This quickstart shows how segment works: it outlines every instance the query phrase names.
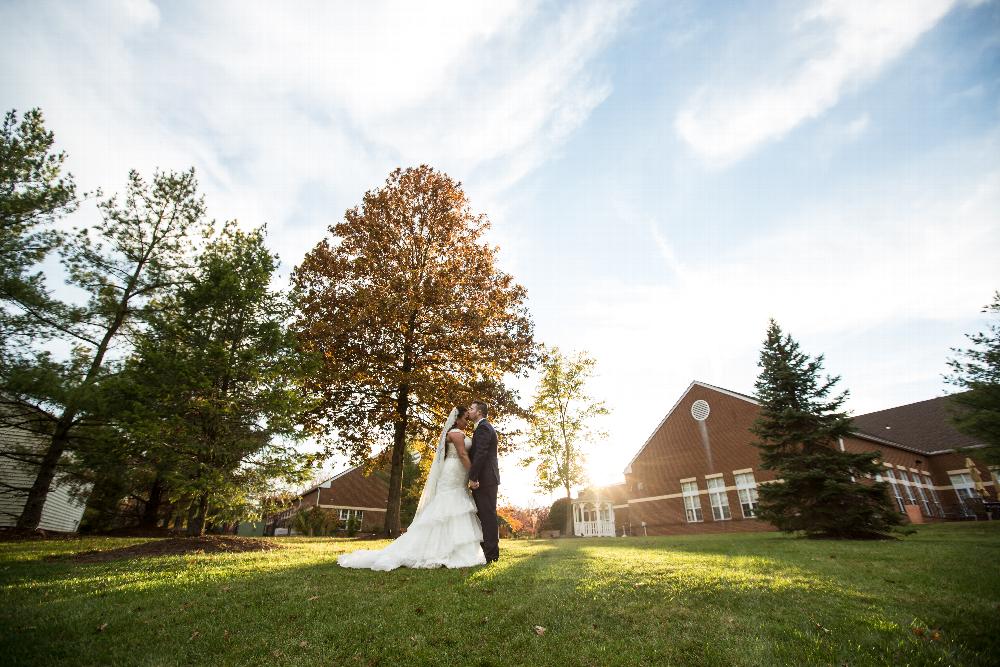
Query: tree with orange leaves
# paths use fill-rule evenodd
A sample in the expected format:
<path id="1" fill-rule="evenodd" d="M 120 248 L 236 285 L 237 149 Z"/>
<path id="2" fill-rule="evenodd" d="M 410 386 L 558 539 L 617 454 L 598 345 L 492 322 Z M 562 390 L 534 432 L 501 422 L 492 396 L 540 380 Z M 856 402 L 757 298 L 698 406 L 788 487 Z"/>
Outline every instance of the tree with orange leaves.
<path id="1" fill-rule="evenodd" d="M 320 400 L 309 420 L 356 463 L 389 464 L 389 492 L 384 533 L 388 538 L 399 535 L 403 457 L 408 443 L 418 451 L 432 451 L 441 424 L 452 407 L 479 398 L 491 403 L 491 417 L 525 413 L 517 404 L 518 395 L 504 384 L 505 374 L 525 374 L 538 361 L 532 322 L 525 306 L 526 290 L 496 266 L 497 250 L 481 240 L 489 224 L 485 215 L 473 213 L 460 183 L 426 165 L 392 171 L 383 187 L 367 191 L 360 205 L 346 211 L 344 220 L 330 227 L 331 234 L 310 251 L 292 274 L 298 314 L 293 325 L 304 346 L 322 356 L 322 366 L 303 387 Z"/>

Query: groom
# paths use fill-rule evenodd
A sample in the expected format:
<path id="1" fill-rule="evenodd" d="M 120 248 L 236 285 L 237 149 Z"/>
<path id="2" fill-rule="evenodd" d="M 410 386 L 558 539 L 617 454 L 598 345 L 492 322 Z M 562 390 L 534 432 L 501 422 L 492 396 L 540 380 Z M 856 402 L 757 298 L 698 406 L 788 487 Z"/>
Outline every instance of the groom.
<path id="1" fill-rule="evenodd" d="M 498 526 L 496 511 L 499 476 L 497 453 L 498 442 L 495 430 L 487 420 L 489 407 L 484 401 L 474 401 L 468 411 L 467 416 L 475 425 L 470 453 L 471 465 L 468 475 L 469 483 L 482 527 L 483 537 L 482 547 L 487 564 L 499 559 Z"/>

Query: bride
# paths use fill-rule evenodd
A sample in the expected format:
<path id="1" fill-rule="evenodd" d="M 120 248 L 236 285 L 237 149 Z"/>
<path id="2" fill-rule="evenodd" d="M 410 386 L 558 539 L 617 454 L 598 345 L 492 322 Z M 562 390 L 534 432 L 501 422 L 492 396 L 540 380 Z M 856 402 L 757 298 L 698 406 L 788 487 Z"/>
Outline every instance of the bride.
<path id="1" fill-rule="evenodd" d="M 465 436 L 467 408 L 455 408 L 451 412 L 440 436 L 437 451 L 420 498 L 414 519 L 405 533 L 381 550 L 359 550 L 339 556 L 338 564 L 345 567 L 378 570 L 391 570 L 402 566 L 412 568 L 434 568 L 442 566 L 456 568 L 485 564 L 486 560 L 481 545 L 483 535 L 475 504 L 467 487 L 467 473 L 471 465 L 468 451 L 471 446 L 471 438 Z"/>

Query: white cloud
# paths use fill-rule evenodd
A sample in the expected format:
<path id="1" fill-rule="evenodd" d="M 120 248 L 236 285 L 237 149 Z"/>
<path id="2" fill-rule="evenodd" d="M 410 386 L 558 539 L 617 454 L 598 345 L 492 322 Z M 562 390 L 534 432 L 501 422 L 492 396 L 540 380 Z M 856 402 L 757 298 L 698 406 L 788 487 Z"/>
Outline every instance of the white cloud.
<path id="1" fill-rule="evenodd" d="M 822 0 L 795 21 L 793 33 L 821 26 L 828 32 L 828 39 L 815 41 L 810 57 L 795 60 L 790 70 L 764 72 L 748 84 L 727 80 L 706 85 L 696 92 L 679 111 L 675 120 L 675 129 L 683 140 L 707 162 L 716 166 L 726 166 L 741 159 L 761 145 L 779 139 L 802 123 L 820 115 L 835 105 L 844 93 L 873 79 L 891 62 L 910 49 L 920 36 L 933 27 L 956 4 L 956 0 L 887 0 L 875 3 L 852 0 Z M 775 43 L 791 43 L 787 36 Z"/>
<path id="2" fill-rule="evenodd" d="M 870 117 L 868 113 L 865 113 L 848 123 L 845 129 L 845 136 L 852 140 L 856 139 L 859 137 L 866 131 L 870 124 Z"/>
<path id="3" fill-rule="evenodd" d="M 4 75 L 4 106 L 42 106 L 83 187 L 121 188 L 128 169 L 197 167 L 213 215 L 255 225 L 268 221 L 273 242 L 288 267 L 367 189 L 379 185 L 392 168 L 427 162 L 462 180 L 481 208 L 499 200 L 503 191 L 548 158 L 610 93 L 609 77 L 593 72 L 593 62 L 619 31 L 632 3 L 590 1 L 565 7 L 535 2 L 388 2 L 359 4 L 303 3 L 282 10 L 260 3 L 226 2 L 157 6 L 142 0 L 122 0 L 117 4 L 14 3 L 0 10 L 0 58 L 21 65 Z"/>

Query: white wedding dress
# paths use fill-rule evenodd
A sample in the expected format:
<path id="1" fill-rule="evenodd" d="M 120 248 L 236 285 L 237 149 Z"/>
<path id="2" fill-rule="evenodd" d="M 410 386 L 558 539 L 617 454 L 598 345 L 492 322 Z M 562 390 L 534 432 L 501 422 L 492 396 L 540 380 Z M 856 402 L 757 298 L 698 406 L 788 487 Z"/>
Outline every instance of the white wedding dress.
<path id="1" fill-rule="evenodd" d="M 440 473 L 436 477 L 436 487 L 416 515 L 406 532 L 381 550 L 358 550 L 339 556 L 338 564 L 345 567 L 388 571 L 399 567 L 418 568 L 434 568 L 438 567 L 459 568 L 485 564 L 485 557 L 481 547 L 483 535 L 475 504 L 467 487 L 467 474 L 452 442 L 446 441 L 447 455 L 440 463 Z M 465 437 L 465 447 L 468 452 L 471 446 L 471 438 Z"/>

